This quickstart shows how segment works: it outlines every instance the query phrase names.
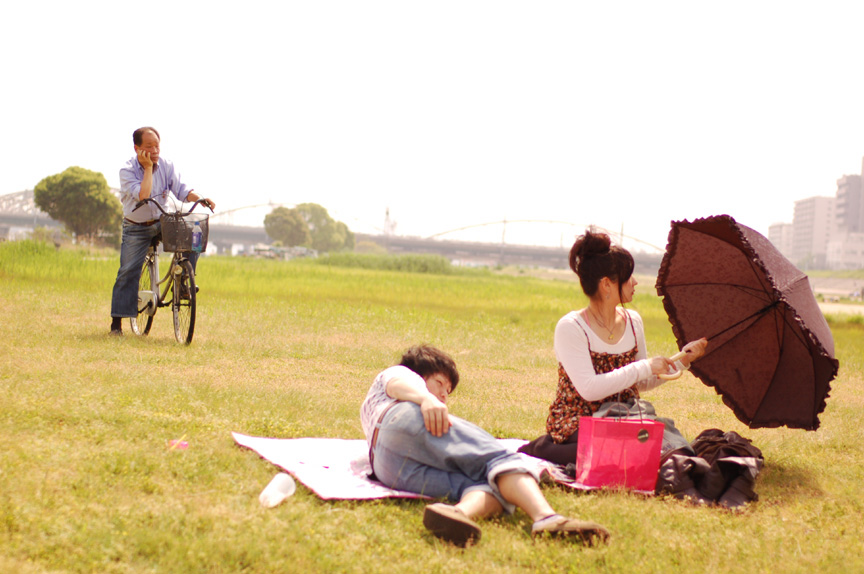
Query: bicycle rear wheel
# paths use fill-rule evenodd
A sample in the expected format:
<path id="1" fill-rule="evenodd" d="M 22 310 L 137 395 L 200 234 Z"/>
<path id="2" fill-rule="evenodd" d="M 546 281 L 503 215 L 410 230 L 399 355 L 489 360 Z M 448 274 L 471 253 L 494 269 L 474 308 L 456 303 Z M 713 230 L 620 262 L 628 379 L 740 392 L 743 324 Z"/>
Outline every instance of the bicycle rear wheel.
<path id="1" fill-rule="evenodd" d="M 152 312 L 155 313 L 156 302 L 155 297 L 148 301 L 142 301 L 140 294 L 143 291 L 152 293 L 154 290 L 154 281 L 158 281 L 156 267 L 156 251 L 151 247 L 144 261 L 139 282 L 139 296 L 137 305 L 138 313 L 136 317 L 130 318 L 130 325 L 133 333 L 140 336 L 146 336 L 150 331 L 153 321 L 153 314 L 149 314 L 151 310 L 150 306 L 153 306 Z"/>
<path id="2" fill-rule="evenodd" d="M 181 267 L 181 273 L 174 275 L 172 310 L 173 315 L 175 338 L 180 343 L 190 344 L 193 338 L 196 312 L 196 288 L 193 268 L 190 261 L 183 261 L 176 264 Z"/>

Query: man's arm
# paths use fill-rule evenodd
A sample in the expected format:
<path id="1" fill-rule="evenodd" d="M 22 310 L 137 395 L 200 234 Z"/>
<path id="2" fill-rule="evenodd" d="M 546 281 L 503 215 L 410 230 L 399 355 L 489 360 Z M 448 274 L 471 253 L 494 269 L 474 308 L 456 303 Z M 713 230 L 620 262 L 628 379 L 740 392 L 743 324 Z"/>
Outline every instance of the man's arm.
<path id="1" fill-rule="evenodd" d="M 139 201 L 142 201 L 150 197 L 152 189 L 153 179 L 153 163 L 150 157 L 150 154 L 142 149 L 139 149 L 137 153 L 139 162 L 143 169 L 143 175 L 140 190 L 138 196 Z"/>
<path id="2" fill-rule="evenodd" d="M 197 194 L 190 190 L 186 197 L 186 201 L 193 202 L 197 201 L 202 198 Z M 204 198 L 202 204 L 208 207 L 212 210 L 215 209 L 215 202 L 208 198 Z"/>
<path id="3" fill-rule="evenodd" d="M 388 381 L 386 391 L 389 396 L 400 401 L 412 402 L 420 406 L 426 428 L 434 436 L 439 437 L 448 431 L 451 425 L 447 406 L 425 388 L 421 389 L 400 377 L 396 376 Z"/>

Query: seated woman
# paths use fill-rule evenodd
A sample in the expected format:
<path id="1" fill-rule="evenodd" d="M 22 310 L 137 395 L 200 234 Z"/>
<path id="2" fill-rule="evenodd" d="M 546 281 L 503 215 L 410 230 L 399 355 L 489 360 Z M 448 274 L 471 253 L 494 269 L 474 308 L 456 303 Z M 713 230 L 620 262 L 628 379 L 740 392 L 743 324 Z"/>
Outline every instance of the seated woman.
<path id="1" fill-rule="evenodd" d="M 400 365 L 388 368 L 376 377 L 361 407 L 361 422 L 370 447 L 370 460 L 375 477 L 388 487 L 458 501 L 454 506 L 438 503 L 426 506 L 423 522 L 425 527 L 438 537 L 460 546 L 480 540 L 480 529 L 474 519 L 520 508 L 533 520 L 532 535 L 549 534 L 572 535 L 589 544 L 596 538 L 604 542 L 610 534 L 598 524 L 566 518 L 555 513 L 540 491 L 538 469 L 527 458 L 506 449 L 499 441 L 477 426 L 449 414 L 446 404 L 448 396 L 458 385 L 459 375 L 451 356 L 433 347 L 419 346 L 409 349 L 403 356 Z"/>
<path id="2" fill-rule="evenodd" d="M 546 434 L 520 448 L 521 452 L 565 466 L 576 461 L 579 416 L 592 416 L 604 402 L 638 399 L 641 392 L 653 389 L 666 381 L 656 375 L 666 374 L 675 368 L 682 370 L 689 368 L 690 363 L 703 355 L 707 344 L 705 339 L 690 342 L 682 349 L 687 355 L 675 363 L 663 357 L 648 358 L 642 320 L 638 313 L 622 306 L 632 301 L 637 283 L 633 277 L 634 259 L 628 251 L 612 244 L 609 235 L 588 229 L 572 246 L 569 258 L 570 266 L 579 278 L 582 290 L 589 299 L 588 306 L 578 311 L 572 311 L 559 320 L 554 334 L 554 346 L 558 362 L 559 385 L 546 422 Z"/>

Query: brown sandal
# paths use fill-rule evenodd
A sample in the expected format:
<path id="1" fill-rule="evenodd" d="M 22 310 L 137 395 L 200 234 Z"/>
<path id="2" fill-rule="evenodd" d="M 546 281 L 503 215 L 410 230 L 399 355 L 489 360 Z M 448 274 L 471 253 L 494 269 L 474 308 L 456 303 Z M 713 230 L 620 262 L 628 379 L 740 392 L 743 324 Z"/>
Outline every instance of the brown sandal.
<path id="1" fill-rule="evenodd" d="M 426 506 L 424 514 L 423 524 L 435 536 L 460 547 L 464 547 L 479 541 L 481 535 L 481 531 L 478 525 L 460 510 L 455 507 L 441 503 Z"/>
<path id="2" fill-rule="evenodd" d="M 567 518 L 559 515 L 554 515 L 535 523 L 532 527 L 532 536 L 550 535 L 555 536 L 580 537 L 583 543 L 589 546 L 593 545 L 595 541 L 604 543 L 608 542 L 610 534 L 606 528 L 596 523 Z"/>

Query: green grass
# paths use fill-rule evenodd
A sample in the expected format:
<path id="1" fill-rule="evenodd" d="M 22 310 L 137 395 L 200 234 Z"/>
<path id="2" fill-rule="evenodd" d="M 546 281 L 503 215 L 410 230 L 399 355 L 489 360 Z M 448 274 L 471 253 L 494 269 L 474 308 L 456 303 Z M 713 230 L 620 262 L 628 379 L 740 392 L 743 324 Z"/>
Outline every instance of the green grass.
<path id="1" fill-rule="evenodd" d="M 808 275 L 812 277 L 825 277 L 851 279 L 864 279 L 864 269 L 855 269 L 853 270 L 812 270 L 807 272 Z"/>
<path id="2" fill-rule="evenodd" d="M 313 261 L 326 266 L 351 267 L 369 269 L 416 272 L 420 273 L 476 275 L 488 271 L 454 267 L 447 258 L 439 255 L 416 255 L 412 254 L 400 255 L 343 253 L 326 253 Z"/>
<path id="3" fill-rule="evenodd" d="M 232 442 L 230 431 L 261 436 L 363 438 L 357 410 L 376 372 L 396 361 L 404 347 L 424 341 L 454 354 L 463 377 L 450 409 L 503 437 L 533 438 L 541 433 L 557 381 L 551 333 L 560 315 L 585 303 L 575 282 L 471 273 L 402 272 L 301 261 L 286 262 L 224 258 L 203 258 L 199 269 L 200 307 L 194 343 L 188 347 L 174 343 L 169 312 L 159 311 L 149 338 L 108 337 L 110 293 L 117 266 L 116 254 L 66 250 L 21 241 L 0 246 L 0 572 L 475 572 L 855 572 L 864 569 L 861 533 L 864 432 L 861 427 L 864 330 L 856 321 L 831 322 L 841 366 L 819 432 L 744 428 L 711 390 L 688 375 L 648 395 L 661 414 L 673 417 L 688 438 L 713 427 L 740 432 L 762 449 L 767 463 L 756 486 L 761 500 L 740 513 L 691 506 L 670 498 L 646 498 L 622 492 L 576 493 L 557 487 L 544 487 L 547 497 L 559 512 L 602 522 L 614 533 L 610 546 L 590 550 L 559 541 L 531 541 L 527 516 L 521 513 L 484 522 L 481 544 L 462 551 L 431 538 L 421 526 L 423 501 L 326 502 L 302 486 L 287 502 L 270 511 L 259 507 L 257 495 L 279 469 Z M 651 281 L 644 280 L 632 305 L 643 315 L 651 354 L 673 352 L 672 333 Z M 167 451 L 167 441 L 186 435 L 186 451 Z"/>

